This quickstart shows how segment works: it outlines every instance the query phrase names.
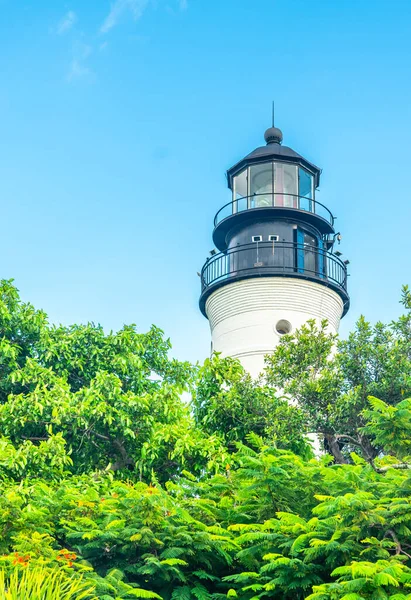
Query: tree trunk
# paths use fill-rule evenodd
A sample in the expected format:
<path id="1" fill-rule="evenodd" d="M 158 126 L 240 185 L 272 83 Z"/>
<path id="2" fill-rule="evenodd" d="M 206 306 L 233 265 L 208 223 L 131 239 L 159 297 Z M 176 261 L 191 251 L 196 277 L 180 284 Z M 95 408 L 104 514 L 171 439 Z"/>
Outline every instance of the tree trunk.
<path id="1" fill-rule="evenodd" d="M 325 432 L 324 437 L 329 450 L 333 456 L 337 464 L 348 464 L 349 462 L 347 458 L 342 454 L 341 450 L 340 445 L 334 434 L 326 433 Z"/>

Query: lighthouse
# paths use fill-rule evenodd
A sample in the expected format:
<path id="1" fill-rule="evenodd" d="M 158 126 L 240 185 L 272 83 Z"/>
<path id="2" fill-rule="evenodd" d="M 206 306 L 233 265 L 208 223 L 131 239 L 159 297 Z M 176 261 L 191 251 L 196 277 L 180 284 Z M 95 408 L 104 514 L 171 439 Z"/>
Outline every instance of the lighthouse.
<path id="1" fill-rule="evenodd" d="M 211 351 L 239 359 L 247 371 L 255 377 L 264 369 L 264 355 L 273 351 L 283 335 L 293 332 L 311 318 L 319 323 L 326 318 L 329 332 L 337 333 L 341 319 L 349 309 L 349 297 L 347 291 L 347 261 L 340 260 L 341 253 L 335 250 L 335 242 L 341 238 L 335 227 L 335 218 L 330 210 L 316 198 L 322 170 L 283 143 L 283 135 L 280 129 L 272 126 L 264 134 L 266 145 L 257 148 L 227 171 L 227 179 L 232 198 L 216 214 L 214 220 L 213 241 L 216 249 L 212 250 L 201 271 L 200 310 L 209 321 L 211 332 Z"/>

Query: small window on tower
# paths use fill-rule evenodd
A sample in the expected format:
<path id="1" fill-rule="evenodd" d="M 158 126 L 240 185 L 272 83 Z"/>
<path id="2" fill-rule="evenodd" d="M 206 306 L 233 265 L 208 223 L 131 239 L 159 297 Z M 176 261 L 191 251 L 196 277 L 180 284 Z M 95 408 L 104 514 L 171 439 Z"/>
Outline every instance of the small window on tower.
<path id="1" fill-rule="evenodd" d="M 268 241 L 274 242 L 278 242 L 279 240 L 279 236 L 277 235 L 269 235 L 268 237 Z"/>
<path id="2" fill-rule="evenodd" d="M 252 236 L 252 242 L 262 242 L 262 236 L 260 235 L 256 235 L 258 236 Z"/>

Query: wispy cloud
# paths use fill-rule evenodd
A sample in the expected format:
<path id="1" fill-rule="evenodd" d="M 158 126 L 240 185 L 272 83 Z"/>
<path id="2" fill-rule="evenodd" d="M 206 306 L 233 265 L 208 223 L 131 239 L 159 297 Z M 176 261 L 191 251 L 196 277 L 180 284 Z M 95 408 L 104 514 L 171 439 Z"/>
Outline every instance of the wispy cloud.
<path id="1" fill-rule="evenodd" d="M 95 81 L 95 72 L 90 66 L 91 61 L 90 56 L 93 52 L 97 55 L 106 51 L 109 46 L 106 38 L 100 39 L 87 35 L 83 32 L 77 30 L 74 42 L 72 45 L 71 58 L 66 76 L 66 81 L 71 82 L 82 79 L 89 82 Z M 160 0 L 112 0 L 111 6 L 106 17 L 98 30 L 100 34 L 106 34 L 122 20 L 131 17 L 134 21 L 138 21 L 143 15 L 150 4 L 154 5 Z M 61 35 L 72 29 L 78 20 L 76 13 L 70 9 L 64 16 L 52 32 Z M 188 8 L 188 4 L 189 0 L 174 0 L 174 11 L 167 3 L 165 10 L 173 12 L 177 10 L 184 11 Z M 133 36 L 133 38 L 143 43 L 151 38 L 146 36 Z M 67 39 L 73 43 L 72 35 Z M 90 44 L 84 43 L 84 40 L 89 40 Z"/>
<path id="2" fill-rule="evenodd" d="M 74 11 L 68 11 L 58 24 L 57 27 L 57 32 L 60 36 L 70 30 L 77 21 L 77 16 Z"/>
<path id="3" fill-rule="evenodd" d="M 136 21 L 141 18 L 150 0 L 116 0 L 111 5 L 109 13 L 100 28 L 100 32 L 104 34 L 111 30 L 119 21 L 125 13 L 130 13 L 135 22 Z"/>
<path id="4" fill-rule="evenodd" d="M 94 76 L 93 72 L 86 63 L 86 61 L 91 54 L 92 50 L 91 46 L 82 43 L 76 42 L 73 47 L 73 57 L 71 61 L 67 75 L 67 81 L 72 82 L 75 80 L 86 77 L 90 78 Z"/>
<path id="5" fill-rule="evenodd" d="M 70 65 L 69 70 L 67 76 L 67 80 L 70 82 L 77 79 L 82 78 L 91 74 L 91 70 L 77 59 L 73 59 Z"/>

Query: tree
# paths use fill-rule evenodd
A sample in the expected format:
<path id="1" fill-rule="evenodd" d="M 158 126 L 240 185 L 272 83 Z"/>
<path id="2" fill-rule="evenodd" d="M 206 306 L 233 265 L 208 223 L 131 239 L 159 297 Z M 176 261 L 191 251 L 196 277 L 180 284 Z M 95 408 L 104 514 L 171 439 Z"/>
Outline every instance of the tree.
<path id="1" fill-rule="evenodd" d="M 244 370 L 239 361 L 231 358 L 222 359 L 215 353 L 199 370 L 192 393 L 193 414 L 198 427 L 208 435 L 220 434 L 231 449 L 235 448 L 235 442 L 245 441 L 252 433 L 280 448 L 292 450 L 306 456 L 311 456 L 311 450 L 305 436 L 306 430 L 304 417 L 300 409 L 290 404 L 288 400 L 280 397 L 276 389 L 260 381 L 253 380 Z"/>
<path id="2" fill-rule="evenodd" d="M 223 453 L 218 435 L 209 440 L 196 429 L 189 407 L 181 398 L 182 393 L 188 390 L 195 371 L 191 365 L 169 358 L 170 341 L 163 338 L 163 332 L 154 326 L 145 334 L 137 333 L 135 326 L 126 326 L 119 332 L 105 334 L 101 326 L 92 324 L 66 327 L 49 325 L 45 314 L 22 302 L 11 282 L 3 281 L 0 286 L 0 329 L 3 335 L 0 347 L 0 363 L 3 367 L 0 383 L 0 428 L 6 439 L 3 443 L 6 452 L 4 459 L 14 474 L 30 475 L 33 468 L 39 468 L 41 456 L 54 451 L 53 469 L 41 463 L 45 477 L 64 470 L 79 473 L 100 469 L 136 472 L 142 477 L 155 469 L 159 478 L 167 477 L 171 469 L 177 474 L 184 466 L 198 472 L 210 461 L 216 462 L 218 454 Z M 186 439 L 182 444 L 182 426 Z"/>
<path id="3" fill-rule="evenodd" d="M 372 396 L 379 398 L 393 407 L 411 394 L 411 296 L 408 288 L 403 288 L 402 301 L 407 312 L 397 320 L 389 324 L 377 323 L 374 327 L 362 316 L 347 340 L 337 340 L 337 336 L 326 333 L 326 321 L 317 327 L 313 321 L 309 322 L 294 334 L 285 336 L 274 353 L 266 358 L 266 375 L 269 384 L 281 389 L 297 402 L 306 419 L 308 429 L 323 435 L 327 449 L 331 452 L 338 463 L 348 462 L 350 450 L 359 450 L 367 460 L 371 461 L 381 452 L 381 447 L 365 427 L 366 418 L 364 412 L 368 407 L 368 398 Z"/>

